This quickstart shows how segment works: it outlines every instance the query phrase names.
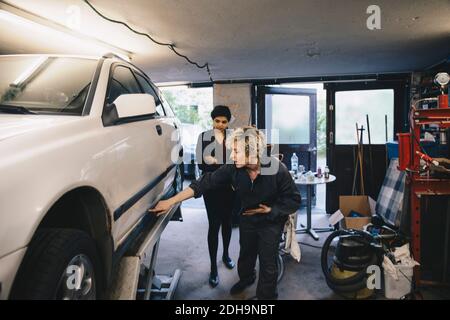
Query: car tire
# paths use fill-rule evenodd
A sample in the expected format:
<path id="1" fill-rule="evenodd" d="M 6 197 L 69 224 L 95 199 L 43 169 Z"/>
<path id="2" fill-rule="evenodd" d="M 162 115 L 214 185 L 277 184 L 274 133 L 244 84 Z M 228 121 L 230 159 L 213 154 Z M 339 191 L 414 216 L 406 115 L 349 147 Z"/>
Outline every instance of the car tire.
<path id="1" fill-rule="evenodd" d="M 37 231 L 30 244 L 18 273 L 11 295 L 11 299 L 42 300 L 92 300 L 100 296 L 102 285 L 100 278 L 100 265 L 95 242 L 86 232 L 73 229 L 45 229 Z"/>

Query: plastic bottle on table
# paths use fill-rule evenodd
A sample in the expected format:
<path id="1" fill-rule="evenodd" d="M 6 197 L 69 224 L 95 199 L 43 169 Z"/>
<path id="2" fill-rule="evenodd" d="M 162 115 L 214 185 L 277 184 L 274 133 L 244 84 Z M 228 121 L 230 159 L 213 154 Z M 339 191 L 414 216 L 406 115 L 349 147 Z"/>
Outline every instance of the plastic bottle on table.
<path id="1" fill-rule="evenodd" d="M 329 171 L 330 173 L 328 166 L 325 166 L 324 173 L 324 177 L 325 179 L 329 179 Z"/>
<path id="2" fill-rule="evenodd" d="M 296 176 L 297 175 L 298 169 L 298 158 L 295 152 L 294 152 L 291 158 L 291 170 L 295 172 Z"/>

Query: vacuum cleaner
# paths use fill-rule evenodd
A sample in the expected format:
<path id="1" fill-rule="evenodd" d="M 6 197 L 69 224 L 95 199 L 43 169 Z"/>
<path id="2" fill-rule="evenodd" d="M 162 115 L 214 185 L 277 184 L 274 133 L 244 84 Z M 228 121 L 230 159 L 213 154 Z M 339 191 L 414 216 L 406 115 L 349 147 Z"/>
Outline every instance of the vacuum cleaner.
<path id="1" fill-rule="evenodd" d="M 372 265 L 380 266 L 385 252 L 390 248 L 394 246 L 398 246 L 406 240 L 401 235 L 381 222 L 375 219 L 369 227 L 365 230 L 337 230 L 330 234 L 323 245 L 321 255 L 321 266 L 328 286 L 337 293 L 346 297 L 359 299 L 370 297 L 374 291 L 367 288 L 367 268 Z M 335 249 L 334 255 L 330 262 L 330 251 Z M 337 238 L 337 244 L 335 247 L 331 245 Z"/>

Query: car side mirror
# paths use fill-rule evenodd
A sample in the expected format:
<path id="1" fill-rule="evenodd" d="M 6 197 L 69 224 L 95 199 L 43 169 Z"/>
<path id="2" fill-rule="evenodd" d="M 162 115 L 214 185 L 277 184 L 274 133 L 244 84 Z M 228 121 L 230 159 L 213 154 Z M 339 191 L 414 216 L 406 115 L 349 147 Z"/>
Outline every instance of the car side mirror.
<path id="1" fill-rule="evenodd" d="M 122 119 L 146 115 L 152 115 L 156 113 L 156 106 L 154 97 L 152 95 L 143 93 L 145 94 L 123 94 L 116 98 L 113 104 L 114 104 L 117 112 L 118 119 Z"/>

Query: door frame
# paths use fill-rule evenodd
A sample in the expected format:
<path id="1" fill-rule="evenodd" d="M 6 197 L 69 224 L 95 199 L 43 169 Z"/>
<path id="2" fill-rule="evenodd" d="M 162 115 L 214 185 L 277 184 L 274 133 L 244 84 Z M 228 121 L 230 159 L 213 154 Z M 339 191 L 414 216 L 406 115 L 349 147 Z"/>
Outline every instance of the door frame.
<path id="1" fill-rule="evenodd" d="M 290 95 L 295 95 L 308 96 L 310 99 L 310 112 L 309 116 L 310 126 L 310 139 L 309 144 L 290 144 L 286 145 L 289 151 L 293 151 L 297 150 L 303 152 L 308 152 L 309 156 L 308 162 L 309 162 L 311 168 L 315 168 L 317 164 L 316 158 L 317 150 L 317 101 L 316 99 L 317 95 L 315 89 L 294 88 L 286 88 L 263 86 L 257 86 L 256 122 L 258 129 L 266 129 L 265 100 L 265 94 Z M 283 162 L 290 168 L 289 160 L 290 159 L 284 158 Z M 310 150 L 310 145 L 313 145 L 314 150 Z M 314 156 L 310 157 L 312 153 Z"/>
<path id="2" fill-rule="evenodd" d="M 266 129 L 265 100 L 266 94 L 293 95 L 308 96 L 310 99 L 310 110 L 309 114 L 310 130 L 309 144 L 278 144 L 284 146 L 279 150 L 284 149 L 285 155 L 283 158 L 283 162 L 289 169 L 291 165 L 289 155 L 296 151 L 299 158 L 299 165 L 303 164 L 299 153 L 307 153 L 307 158 L 304 164 L 307 170 L 315 171 L 317 164 L 317 93 L 316 89 L 298 88 L 285 88 L 265 86 L 257 86 L 256 89 L 257 93 L 256 98 L 256 124 L 259 129 Z M 306 198 L 306 186 L 300 186 L 299 190 L 303 198 Z M 315 186 L 311 201 L 315 205 L 316 200 L 315 191 Z"/>
<path id="3" fill-rule="evenodd" d="M 393 112 L 394 116 L 393 123 L 393 137 L 396 141 L 396 132 L 405 132 L 408 128 L 407 117 L 408 119 L 409 91 L 409 80 L 406 76 L 404 78 L 388 80 L 379 80 L 367 82 L 324 83 L 324 88 L 327 92 L 327 111 L 326 109 L 327 116 L 326 133 L 327 131 L 326 148 L 327 160 L 330 171 L 338 176 L 339 172 L 335 172 L 336 162 L 336 153 L 335 110 L 335 93 L 339 91 L 373 90 L 382 89 L 394 89 L 394 108 Z M 337 183 L 326 185 L 326 211 L 329 213 L 335 212 L 339 207 Z M 349 145 L 341 145 L 344 146 L 351 146 Z"/>

